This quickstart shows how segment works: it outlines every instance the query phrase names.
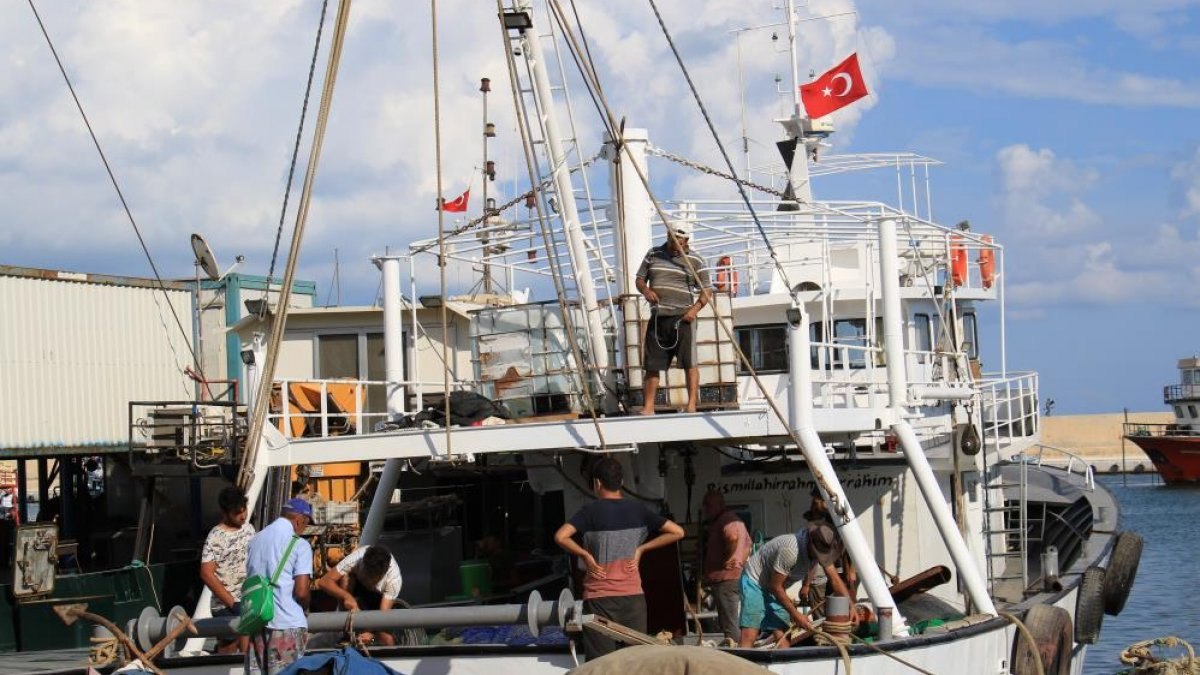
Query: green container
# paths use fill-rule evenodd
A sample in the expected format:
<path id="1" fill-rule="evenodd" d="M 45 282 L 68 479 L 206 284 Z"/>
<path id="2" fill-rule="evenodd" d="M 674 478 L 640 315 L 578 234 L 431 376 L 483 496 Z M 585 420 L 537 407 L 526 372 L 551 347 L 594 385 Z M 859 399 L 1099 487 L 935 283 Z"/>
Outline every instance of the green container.
<path id="1" fill-rule="evenodd" d="M 463 594 L 469 597 L 480 598 L 491 596 L 493 591 L 490 565 L 486 561 L 470 560 L 461 563 L 459 568 Z"/>

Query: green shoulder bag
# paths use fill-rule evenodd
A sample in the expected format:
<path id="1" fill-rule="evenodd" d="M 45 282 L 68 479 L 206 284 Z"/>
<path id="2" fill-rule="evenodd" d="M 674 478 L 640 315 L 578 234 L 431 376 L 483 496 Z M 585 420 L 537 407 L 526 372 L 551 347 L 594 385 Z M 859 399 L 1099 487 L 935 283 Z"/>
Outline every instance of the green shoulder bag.
<path id="1" fill-rule="evenodd" d="M 270 621 L 274 618 L 275 608 L 274 592 L 278 579 L 289 559 L 294 546 L 299 537 L 293 536 L 274 574 L 269 578 L 262 575 L 249 576 L 242 585 L 242 594 L 237 632 L 244 635 L 256 634 L 266 628 Z"/>

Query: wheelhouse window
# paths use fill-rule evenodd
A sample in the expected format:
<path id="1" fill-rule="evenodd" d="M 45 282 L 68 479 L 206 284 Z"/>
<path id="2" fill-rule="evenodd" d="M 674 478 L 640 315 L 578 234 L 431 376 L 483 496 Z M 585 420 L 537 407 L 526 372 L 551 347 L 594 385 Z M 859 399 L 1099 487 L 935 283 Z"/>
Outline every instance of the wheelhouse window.
<path id="1" fill-rule="evenodd" d="M 979 358 L 978 337 L 978 327 L 976 316 L 973 312 L 967 312 L 962 315 L 963 337 L 963 346 L 969 359 L 977 360 Z"/>
<path id="2" fill-rule="evenodd" d="M 1176 405 L 1174 407 L 1176 418 L 1183 418 L 1184 416 L 1182 406 Z"/>
<path id="3" fill-rule="evenodd" d="M 932 323 L 930 315 L 922 313 L 914 314 L 914 322 L 915 338 L 913 349 L 918 352 L 918 363 L 927 363 L 931 358 L 931 354 L 933 350 L 933 336 Z"/>
<path id="4" fill-rule="evenodd" d="M 868 349 L 873 346 L 874 339 L 868 334 L 866 319 L 857 318 L 835 319 L 832 324 L 832 334 L 827 336 L 825 332 L 825 322 L 816 322 L 811 325 L 810 338 L 814 343 L 818 342 L 836 345 L 832 349 L 825 347 L 820 348 L 827 350 L 829 365 L 836 367 L 855 369 L 866 368 Z M 875 352 L 874 365 L 883 366 L 884 361 L 882 352 Z M 882 319 L 876 319 L 875 336 L 882 335 Z M 817 363 L 816 348 L 814 348 L 814 368 Z"/>
<path id="5" fill-rule="evenodd" d="M 324 379 L 351 378 L 356 380 L 359 376 L 359 335 L 355 334 L 322 334 L 317 337 L 318 349 L 317 378 Z"/>
<path id="6" fill-rule="evenodd" d="M 1189 404 L 1188 407 L 1189 414 L 1192 419 L 1197 419 L 1198 415 L 1197 414 L 1197 408 L 1194 404 Z"/>
<path id="7" fill-rule="evenodd" d="M 771 373 L 786 372 L 788 368 L 787 339 L 787 328 L 785 324 L 753 326 L 736 328 L 735 332 L 740 348 L 755 371 L 761 373 Z M 745 363 L 739 363 L 739 370 L 744 373 L 749 372 Z"/>
<path id="8" fill-rule="evenodd" d="M 384 350 L 384 337 L 382 333 L 360 333 L 318 334 L 317 339 L 317 354 L 316 375 L 318 379 L 348 379 L 374 381 L 386 380 Z M 364 413 L 382 413 L 386 411 L 386 397 L 385 384 L 367 385 L 364 395 Z"/>

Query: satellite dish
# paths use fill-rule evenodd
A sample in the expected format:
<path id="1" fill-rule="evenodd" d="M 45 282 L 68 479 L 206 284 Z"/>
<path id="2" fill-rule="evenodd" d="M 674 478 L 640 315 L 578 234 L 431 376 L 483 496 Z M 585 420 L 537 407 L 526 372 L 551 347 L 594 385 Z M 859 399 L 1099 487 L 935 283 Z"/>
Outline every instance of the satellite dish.
<path id="1" fill-rule="evenodd" d="M 212 281 L 219 281 L 222 275 L 219 266 L 211 249 L 203 237 L 199 234 L 191 234 L 191 244 L 195 257 L 196 263 Z"/>

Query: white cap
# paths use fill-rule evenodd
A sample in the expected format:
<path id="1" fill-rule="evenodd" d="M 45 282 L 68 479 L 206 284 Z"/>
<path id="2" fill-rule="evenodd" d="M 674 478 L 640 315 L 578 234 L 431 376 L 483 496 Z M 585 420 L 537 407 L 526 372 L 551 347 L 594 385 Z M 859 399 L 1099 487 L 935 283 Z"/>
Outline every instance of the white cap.
<path id="1" fill-rule="evenodd" d="M 670 231 L 678 237 L 690 239 L 692 235 L 694 225 L 693 225 L 692 221 L 683 219 L 676 219 L 671 221 L 669 227 Z"/>

